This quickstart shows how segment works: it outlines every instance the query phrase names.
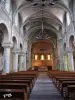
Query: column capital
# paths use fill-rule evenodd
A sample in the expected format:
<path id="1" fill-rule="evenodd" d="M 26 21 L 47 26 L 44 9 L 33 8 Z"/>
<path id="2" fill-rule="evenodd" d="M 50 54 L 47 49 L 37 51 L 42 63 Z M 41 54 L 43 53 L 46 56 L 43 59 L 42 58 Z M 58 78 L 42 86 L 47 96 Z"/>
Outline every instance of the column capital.
<path id="1" fill-rule="evenodd" d="M 2 43 L 2 46 L 8 48 L 12 48 L 13 46 L 13 44 L 9 42 L 10 43 Z"/>
<path id="2" fill-rule="evenodd" d="M 26 54 L 23 52 L 19 52 L 19 55 L 24 56 Z"/>
<path id="3" fill-rule="evenodd" d="M 15 49 L 11 52 L 15 53 L 19 53 L 21 51 L 18 49 L 19 48 Z"/>

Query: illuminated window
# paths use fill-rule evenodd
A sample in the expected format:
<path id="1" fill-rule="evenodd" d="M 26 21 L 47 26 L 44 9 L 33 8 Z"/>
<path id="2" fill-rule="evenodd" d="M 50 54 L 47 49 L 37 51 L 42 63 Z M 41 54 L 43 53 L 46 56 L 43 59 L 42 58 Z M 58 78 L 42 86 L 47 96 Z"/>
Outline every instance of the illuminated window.
<path id="1" fill-rule="evenodd" d="M 38 55 L 35 55 L 35 60 L 37 60 L 38 59 Z"/>
<path id="2" fill-rule="evenodd" d="M 48 60 L 50 60 L 50 55 L 47 55 Z"/>
<path id="3" fill-rule="evenodd" d="M 41 55 L 41 60 L 44 60 L 44 55 Z"/>

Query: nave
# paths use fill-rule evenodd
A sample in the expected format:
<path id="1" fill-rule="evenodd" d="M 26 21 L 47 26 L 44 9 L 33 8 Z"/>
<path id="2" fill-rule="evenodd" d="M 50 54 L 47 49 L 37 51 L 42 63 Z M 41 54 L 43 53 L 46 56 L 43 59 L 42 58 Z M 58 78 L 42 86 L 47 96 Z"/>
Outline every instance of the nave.
<path id="1" fill-rule="evenodd" d="M 39 74 L 39 75 L 35 83 L 35 86 L 34 86 L 30 96 L 29 100 L 63 100 L 63 99 L 60 94 L 59 92 L 52 82 L 52 80 L 48 77 L 47 73 L 43 72 L 42 72 L 40 73 Z"/>

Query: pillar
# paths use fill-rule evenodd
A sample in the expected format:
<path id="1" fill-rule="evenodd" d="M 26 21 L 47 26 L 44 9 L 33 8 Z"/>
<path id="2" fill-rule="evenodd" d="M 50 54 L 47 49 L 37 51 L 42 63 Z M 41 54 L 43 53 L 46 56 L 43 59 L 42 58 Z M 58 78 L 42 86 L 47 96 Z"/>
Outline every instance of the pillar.
<path id="1" fill-rule="evenodd" d="M 23 65 L 23 68 L 26 72 L 27 68 L 27 53 L 24 53 Z"/>
<path id="2" fill-rule="evenodd" d="M 25 54 L 23 52 L 19 54 L 19 71 L 21 71 L 25 70 L 24 62 L 25 63 L 26 62 L 25 59 Z"/>
<path id="3" fill-rule="evenodd" d="M 68 63 L 69 71 L 74 71 L 74 67 L 73 56 L 73 50 L 69 48 L 67 49 L 68 59 Z"/>
<path id="4" fill-rule="evenodd" d="M 3 73 L 9 73 L 10 71 L 10 50 L 12 46 L 12 44 L 10 43 L 3 43 L 2 45 L 4 48 L 4 62 Z"/>
<path id="5" fill-rule="evenodd" d="M 64 69 L 65 71 L 69 71 L 68 64 L 68 56 L 66 52 L 64 50 Z"/>
<path id="6" fill-rule="evenodd" d="M 13 53 L 13 72 L 17 72 L 18 70 L 18 50 L 14 50 Z"/>
<path id="7" fill-rule="evenodd" d="M 53 63 L 53 68 L 51 69 L 56 70 L 57 70 L 57 65 L 58 67 L 57 62 L 58 59 L 57 54 L 57 49 L 58 48 L 54 47 L 54 51 L 52 52 L 54 52 L 53 59 L 54 65 Z"/>
<path id="8" fill-rule="evenodd" d="M 59 40 L 58 38 L 58 56 L 59 66 L 58 67 L 62 72 L 64 69 L 64 56 L 63 45 L 63 41 L 61 37 Z M 60 67 L 61 68 L 59 68 L 59 67 Z"/>

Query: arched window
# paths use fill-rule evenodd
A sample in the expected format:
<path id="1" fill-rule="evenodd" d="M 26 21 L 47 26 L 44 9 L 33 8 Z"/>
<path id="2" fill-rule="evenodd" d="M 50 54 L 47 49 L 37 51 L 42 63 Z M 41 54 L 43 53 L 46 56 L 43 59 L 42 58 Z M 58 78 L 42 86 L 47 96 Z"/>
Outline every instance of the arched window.
<path id="1" fill-rule="evenodd" d="M 44 55 L 41 55 L 41 60 L 44 60 Z"/>
<path id="2" fill-rule="evenodd" d="M 50 55 L 47 55 L 47 59 L 50 60 L 51 59 Z"/>
<path id="3" fill-rule="evenodd" d="M 35 60 L 37 60 L 38 59 L 38 55 L 35 55 Z"/>

